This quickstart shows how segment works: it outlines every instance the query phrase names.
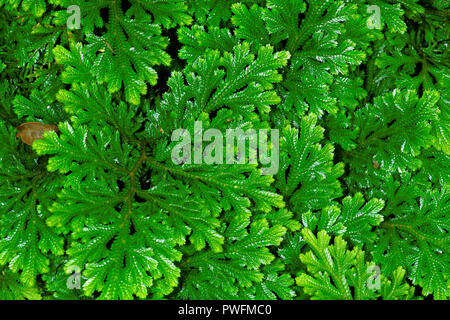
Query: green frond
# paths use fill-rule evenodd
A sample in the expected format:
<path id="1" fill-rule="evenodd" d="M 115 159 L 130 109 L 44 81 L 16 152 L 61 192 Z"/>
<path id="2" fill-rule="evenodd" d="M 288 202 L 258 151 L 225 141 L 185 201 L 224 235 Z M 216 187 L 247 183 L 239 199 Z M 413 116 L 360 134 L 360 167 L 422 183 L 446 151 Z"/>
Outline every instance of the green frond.
<path id="1" fill-rule="evenodd" d="M 375 300 L 380 294 L 368 283 L 372 280 L 370 270 L 374 267 L 373 263 L 365 262 L 365 252 L 356 247 L 351 250 L 347 249 L 347 243 L 339 236 L 335 238 L 333 244 L 330 244 L 331 237 L 324 231 L 320 231 L 316 237 L 310 230 L 306 228 L 302 230 L 302 234 L 310 250 L 305 253 L 300 255 L 300 260 L 306 265 L 307 269 L 306 273 L 301 273 L 296 279 L 297 285 L 301 286 L 306 293 L 312 296 L 311 299 L 356 300 Z M 386 277 L 381 275 L 380 286 L 381 295 L 386 299 L 404 299 L 411 296 L 411 290 L 408 284 L 403 281 L 404 270 L 398 268 L 393 274 L 393 282 Z"/>
<path id="2" fill-rule="evenodd" d="M 323 140 L 323 128 L 317 125 L 317 116 L 313 114 L 301 119 L 300 130 L 295 128 L 287 127 L 283 129 L 280 150 L 280 160 L 281 166 L 277 177 L 277 181 L 276 185 L 284 196 L 292 199 L 295 211 L 299 211 L 320 208 L 334 198 L 339 197 L 341 193 L 340 184 L 337 178 L 343 174 L 343 169 L 342 164 L 333 165 L 333 147 L 330 143 L 323 146 L 319 143 Z"/>

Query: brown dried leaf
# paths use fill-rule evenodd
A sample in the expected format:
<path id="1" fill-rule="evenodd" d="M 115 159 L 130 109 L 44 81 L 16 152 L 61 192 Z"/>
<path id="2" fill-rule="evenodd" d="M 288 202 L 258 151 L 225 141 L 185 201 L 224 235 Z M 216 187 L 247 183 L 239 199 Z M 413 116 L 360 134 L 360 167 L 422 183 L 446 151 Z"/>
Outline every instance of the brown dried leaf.
<path id="1" fill-rule="evenodd" d="M 380 163 L 376 162 L 377 161 L 372 160 L 373 166 L 374 169 L 379 170 L 381 166 Z"/>
<path id="2" fill-rule="evenodd" d="M 22 142 L 28 145 L 32 145 L 33 141 L 37 139 L 43 139 L 43 133 L 46 131 L 52 131 L 59 132 L 58 127 L 55 125 L 48 124 L 37 122 L 28 122 L 24 123 L 17 127 L 18 130 L 16 136 L 21 138 Z"/>

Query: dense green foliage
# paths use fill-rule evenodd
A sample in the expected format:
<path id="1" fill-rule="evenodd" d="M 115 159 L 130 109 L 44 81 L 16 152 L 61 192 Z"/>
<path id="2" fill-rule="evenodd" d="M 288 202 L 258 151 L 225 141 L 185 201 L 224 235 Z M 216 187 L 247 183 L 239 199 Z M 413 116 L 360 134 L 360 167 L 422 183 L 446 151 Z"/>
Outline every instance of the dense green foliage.
<path id="1" fill-rule="evenodd" d="M 450 155 L 449 0 L 241 0 L 21 0 L 0 0 L 0 299 L 450 299 Z M 181 127 L 193 133 L 195 120 L 202 120 L 204 128 L 280 129 L 280 168 L 276 175 L 261 175 L 261 165 L 173 164 L 171 133 Z M 30 147 L 16 138 L 17 126 L 27 121 L 58 125 L 59 132 L 47 132 Z M 65 10 L 74 4 L 80 8 L 81 28 L 70 30 L 66 24 L 73 14 Z M 380 9 L 381 28 L 373 28 L 373 5 Z M 376 267 L 380 270 L 378 289 L 369 285 Z M 81 287 L 71 287 L 66 280 L 80 276 Z"/>

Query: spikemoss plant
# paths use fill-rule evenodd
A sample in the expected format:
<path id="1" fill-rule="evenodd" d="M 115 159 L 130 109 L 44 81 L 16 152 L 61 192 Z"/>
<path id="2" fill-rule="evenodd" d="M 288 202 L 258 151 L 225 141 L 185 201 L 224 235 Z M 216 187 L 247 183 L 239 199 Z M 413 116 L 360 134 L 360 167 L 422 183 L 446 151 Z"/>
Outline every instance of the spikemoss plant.
<path id="1" fill-rule="evenodd" d="M 224 0 L 109 0 L 0 0 L 0 295 L 0 299 L 424 299 L 448 299 L 450 295 L 450 135 L 448 23 L 449 1 L 432 0 L 336 0 Z M 195 120 L 224 133 L 228 129 L 276 129 L 280 131 L 279 170 L 275 175 L 262 175 L 259 164 L 176 164 L 171 160 L 172 132 L 181 127 L 192 133 Z M 58 132 L 48 131 L 30 147 L 16 137 L 17 127 L 26 121 L 58 125 Z M 80 18 L 79 28 L 68 27 L 67 20 Z M 71 6 L 79 8 L 79 17 L 66 9 Z"/>

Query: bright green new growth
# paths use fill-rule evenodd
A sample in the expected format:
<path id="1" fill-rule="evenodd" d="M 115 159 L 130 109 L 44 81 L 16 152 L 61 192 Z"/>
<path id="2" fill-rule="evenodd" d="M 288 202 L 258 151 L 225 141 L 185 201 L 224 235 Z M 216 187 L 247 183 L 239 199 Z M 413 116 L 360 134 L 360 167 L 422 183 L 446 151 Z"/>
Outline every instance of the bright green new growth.
<path id="1" fill-rule="evenodd" d="M 362 300 L 368 300 L 375 299 L 380 296 L 384 299 L 396 300 L 399 299 L 407 299 L 411 297 L 414 290 L 407 284 L 403 282 L 405 271 L 400 267 L 395 270 L 392 274 L 393 279 L 392 281 L 383 275 L 380 280 L 379 292 L 374 292 L 368 282 L 372 280 L 372 274 L 368 272 L 374 266 L 373 262 L 369 263 L 365 263 L 364 256 L 364 252 L 357 247 L 351 250 L 347 250 L 347 244 L 340 235 L 334 239 L 334 244 L 330 244 L 330 238 L 324 230 L 320 231 L 316 238 L 310 230 L 305 228 L 301 231 L 305 241 L 312 250 L 300 255 L 300 260 L 307 266 L 307 272 L 302 274 L 296 278 L 297 284 L 304 288 L 305 292 L 311 295 L 312 299 L 341 300 L 349 300 L 353 299 Z"/>
<path id="2" fill-rule="evenodd" d="M 450 299 L 450 134 L 448 26 L 448 2 L 414 0 L 394 1 L 274 0 L 219 1 L 207 0 L 20 1 L 0 0 L 0 193 L 0 299 Z M 181 128 L 194 135 L 194 121 L 202 121 L 203 129 L 214 128 L 225 134 L 228 128 L 280 130 L 279 171 L 273 175 L 261 175 L 262 164 L 175 164 L 170 156 L 176 144 L 171 138 L 173 131 Z M 30 147 L 16 137 L 17 127 L 26 121 L 58 125 L 59 132 L 47 132 Z M 66 23 L 71 14 L 65 11 L 71 4 L 80 7 L 80 29 L 68 30 Z M 379 7 L 381 29 L 371 28 L 373 6 Z M 68 281 L 79 267 L 81 288 L 73 288 Z"/>

